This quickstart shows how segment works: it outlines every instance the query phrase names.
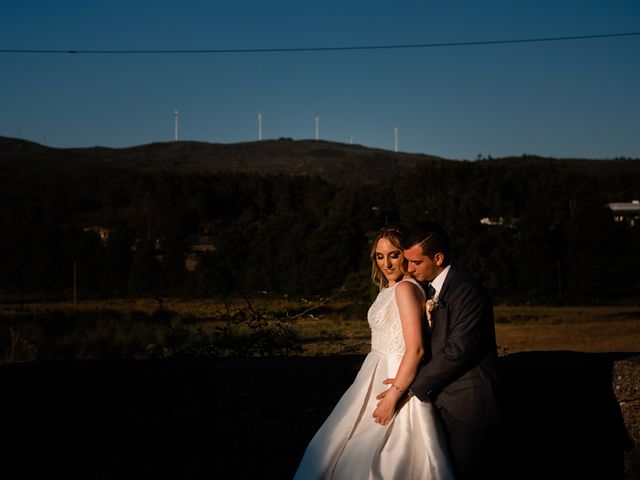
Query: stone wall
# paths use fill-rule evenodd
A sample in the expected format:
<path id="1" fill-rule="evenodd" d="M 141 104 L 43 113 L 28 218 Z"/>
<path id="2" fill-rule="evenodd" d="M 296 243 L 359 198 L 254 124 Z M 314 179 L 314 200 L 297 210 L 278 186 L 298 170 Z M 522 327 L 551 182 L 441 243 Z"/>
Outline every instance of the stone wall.
<path id="1" fill-rule="evenodd" d="M 135 479 L 158 478 L 186 479 L 213 478 L 290 479 L 307 444 L 358 371 L 363 356 L 268 358 L 210 360 L 109 361 L 38 362 L 0 366 L 0 409 L 3 437 L 11 442 L 3 451 L 3 469 L 21 472 L 20 478 L 57 475 L 66 478 Z M 572 352 L 527 352 L 501 357 L 505 422 L 500 469 L 508 479 L 560 478 L 639 479 L 639 401 L 640 357 L 633 354 L 588 354 Z"/>
<path id="2" fill-rule="evenodd" d="M 640 479 L 640 355 L 615 362 L 613 368 L 613 383 L 615 396 L 619 403 L 626 430 L 634 447 L 625 452 L 625 470 L 626 478 Z"/>

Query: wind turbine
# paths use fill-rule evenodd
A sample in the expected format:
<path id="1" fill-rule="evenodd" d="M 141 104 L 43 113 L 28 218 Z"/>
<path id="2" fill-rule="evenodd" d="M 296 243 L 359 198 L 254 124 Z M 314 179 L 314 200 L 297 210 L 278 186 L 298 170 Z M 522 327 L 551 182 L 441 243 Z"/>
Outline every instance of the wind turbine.
<path id="1" fill-rule="evenodd" d="M 318 140 L 319 140 L 319 131 L 320 117 L 317 115 L 316 114 L 315 121 L 315 139 Z"/>
<path id="2" fill-rule="evenodd" d="M 258 112 L 258 140 L 261 141 L 262 139 L 262 113 L 260 112 Z"/>
<path id="3" fill-rule="evenodd" d="M 179 112 L 176 110 L 174 110 L 174 139 L 177 143 L 179 136 Z"/>
<path id="4" fill-rule="evenodd" d="M 394 146 L 395 152 L 398 152 L 398 128 L 396 127 L 394 127 Z"/>

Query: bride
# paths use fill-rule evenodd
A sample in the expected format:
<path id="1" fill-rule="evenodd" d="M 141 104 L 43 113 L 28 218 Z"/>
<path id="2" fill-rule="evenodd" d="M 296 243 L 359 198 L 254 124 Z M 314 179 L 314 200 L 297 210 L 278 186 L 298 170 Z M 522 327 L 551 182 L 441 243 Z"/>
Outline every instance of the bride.
<path id="1" fill-rule="evenodd" d="M 425 294 L 418 282 L 407 276 L 401 244 L 402 230 L 397 227 L 384 227 L 377 233 L 371 253 L 373 282 L 380 288 L 379 294 L 369 309 L 368 320 L 371 330 L 371 349 L 355 379 L 309 444 L 294 477 L 299 480 L 336 479 L 358 480 L 365 479 L 453 479 L 452 470 L 447 456 L 445 436 L 433 405 L 408 395 L 406 391 L 412 383 L 424 354 L 423 323 Z M 387 394 L 378 403 L 376 396 L 384 390 L 383 380 L 395 378 Z"/>

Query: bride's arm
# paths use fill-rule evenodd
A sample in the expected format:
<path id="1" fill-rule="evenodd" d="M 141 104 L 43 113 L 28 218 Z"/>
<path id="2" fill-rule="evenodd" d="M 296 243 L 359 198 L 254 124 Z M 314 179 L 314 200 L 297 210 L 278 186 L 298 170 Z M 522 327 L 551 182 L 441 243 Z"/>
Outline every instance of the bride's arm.
<path id="1" fill-rule="evenodd" d="M 422 322 L 424 299 L 421 292 L 417 286 L 410 282 L 402 282 L 396 286 L 395 294 L 402 326 L 404 340 L 406 349 L 395 377 L 390 388 L 378 396 L 380 401 L 373 415 L 377 423 L 386 424 L 393 416 L 397 403 L 412 383 L 424 354 L 424 348 L 422 330 Z"/>

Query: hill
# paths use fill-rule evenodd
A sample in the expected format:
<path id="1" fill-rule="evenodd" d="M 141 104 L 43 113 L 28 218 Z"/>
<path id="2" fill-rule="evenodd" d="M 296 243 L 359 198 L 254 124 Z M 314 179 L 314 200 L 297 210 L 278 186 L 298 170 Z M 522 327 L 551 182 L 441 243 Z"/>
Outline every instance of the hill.
<path id="1" fill-rule="evenodd" d="M 124 170 L 131 172 L 157 173 L 163 171 L 183 174 L 225 172 L 253 173 L 262 175 L 282 174 L 296 176 L 317 176 L 327 181 L 344 183 L 353 182 L 371 183 L 408 173 L 418 167 L 426 167 L 451 163 L 474 163 L 500 168 L 554 168 L 579 170 L 598 175 L 601 171 L 610 169 L 637 171 L 640 166 L 638 161 L 624 159 L 602 160 L 544 158 L 533 155 L 480 160 L 473 162 L 450 160 L 430 155 L 395 152 L 356 145 L 324 141 L 285 139 L 226 144 L 185 141 L 155 143 L 125 148 L 54 148 L 23 140 L 0 136 L 0 167 L 4 170 L 38 170 L 40 177 L 48 174 L 87 175 L 103 171 Z"/>
<path id="2" fill-rule="evenodd" d="M 433 156 L 392 152 L 355 145 L 322 141 L 281 139 L 231 144 L 217 144 L 189 141 L 156 143 L 126 148 L 53 148 L 22 140 L 0 137 L 0 169 L 38 169 L 42 175 L 66 173 L 79 175 L 107 170 L 123 170 L 150 173 L 165 171 L 187 174 L 195 173 L 236 172 L 263 174 L 281 174 L 297 176 L 317 176 L 331 182 L 374 182 L 389 176 L 391 170 L 393 176 L 421 165 L 444 160 Z"/>

